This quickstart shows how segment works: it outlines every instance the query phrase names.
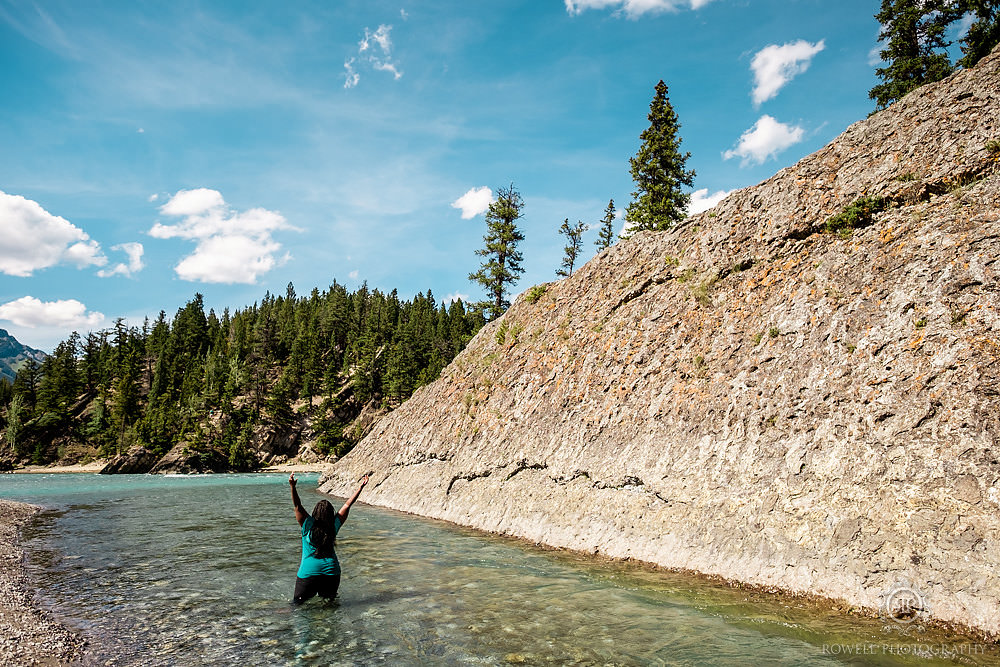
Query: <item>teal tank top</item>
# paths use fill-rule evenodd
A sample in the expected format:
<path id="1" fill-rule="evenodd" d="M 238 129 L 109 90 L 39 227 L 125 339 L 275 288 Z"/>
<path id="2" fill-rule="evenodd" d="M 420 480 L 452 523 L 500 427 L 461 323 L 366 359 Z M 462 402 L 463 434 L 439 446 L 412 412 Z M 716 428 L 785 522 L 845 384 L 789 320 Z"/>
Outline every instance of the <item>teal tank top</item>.
<path id="1" fill-rule="evenodd" d="M 340 575 L 341 571 L 339 562 L 335 552 L 330 558 L 317 558 L 314 554 L 314 546 L 308 537 L 314 522 L 313 516 L 308 516 L 302 524 L 302 555 L 297 577 L 302 578 L 323 575 Z M 334 528 L 335 536 L 339 531 L 342 523 L 338 515 L 334 518 Z"/>

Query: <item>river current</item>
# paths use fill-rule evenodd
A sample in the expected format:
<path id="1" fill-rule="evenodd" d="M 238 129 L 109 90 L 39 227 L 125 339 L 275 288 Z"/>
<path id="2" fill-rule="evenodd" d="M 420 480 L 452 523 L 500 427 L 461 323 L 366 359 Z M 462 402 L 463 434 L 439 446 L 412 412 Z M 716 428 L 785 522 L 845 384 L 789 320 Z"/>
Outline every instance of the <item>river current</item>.
<path id="1" fill-rule="evenodd" d="M 506 664 L 675 665 L 999 664 L 996 648 L 918 628 L 854 616 L 812 602 L 735 589 L 696 577 L 548 549 L 358 503 L 338 537 L 337 549 L 344 571 L 339 597 L 333 604 L 315 599 L 297 609 L 289 603 L 301 548 L 285 475 L 120 476 L 44 475 L 2 475 L 0 496 L 48 508 L 23 533 L 30 575 L 39 584 L 38 599 L 63 622 L 88 636 L 92 660 L 98 664 L 139 665 L 502 665 Z M 303 476 L 298 488 L 308 510 L 318 499 L 315 474 Z"/>

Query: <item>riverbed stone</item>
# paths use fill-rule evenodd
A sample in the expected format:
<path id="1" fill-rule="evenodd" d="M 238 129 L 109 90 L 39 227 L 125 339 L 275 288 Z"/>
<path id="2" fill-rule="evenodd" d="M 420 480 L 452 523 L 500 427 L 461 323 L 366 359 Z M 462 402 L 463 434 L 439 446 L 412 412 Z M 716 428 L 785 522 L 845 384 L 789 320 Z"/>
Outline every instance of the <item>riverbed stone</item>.
<path id="1" fill-rule="evenodd" d="M 127 452 L 117 455 L 112 459 L 100 470 L 100 474 L 144 474 L 149 472 L 160 458 L 159 454 L 141 445 L 137 445 L 130 448 Z"/>
<path id="2" fill-rule="evenodd" d="M 642 232 L 601 252 L 569 278 L 546 284 L 539 299 L 520 296 L 503 316 L 488 324 L 435 382 L 418 390 L 323 477 L 321 490 L 346 496 L 365 473 L 372 475 L 365 501 L 551 545 L 718 575 L 732 580 L 844 600 L 847 606 L 877 609 L 886 591 L 903 579 L 921 590 L 934 617 L 1000 635 L 1000 401 L 1000 153 L 1000 49 L 973 68 L 919 89 L 889 108 L 853 125 L 824 148 L 663 233 Z M 863 196 L 884 201 L 867 226 L 842 235 L 823 231 L 826 221 Z"/>

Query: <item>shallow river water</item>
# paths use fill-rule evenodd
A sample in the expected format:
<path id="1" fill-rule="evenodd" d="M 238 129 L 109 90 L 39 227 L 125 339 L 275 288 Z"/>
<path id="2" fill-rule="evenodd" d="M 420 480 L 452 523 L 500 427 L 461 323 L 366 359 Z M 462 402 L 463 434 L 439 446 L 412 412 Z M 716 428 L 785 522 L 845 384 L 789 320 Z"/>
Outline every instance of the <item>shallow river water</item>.
<path id="1" fill-rule="evenodd" d="M 997 648 L 927 630 L 856 617 L 811 602 L 738 590 L 694 577 L 543 548 L 358 503 L 337 539 L 344 574 L 338 601 L 328 604 L 315 599 L 298 609 L 289 605 L 301 546 L 284 475 L 146 476 L 79 475 L 7 475 L 0 477 L 0 496 L 48 507 L 25 532 L 24 544 L 41 603 L 89 638 L 93 662 L 124 665 L 332 665 L 341 664 L 434 665 L 572 664 L 621 665 L 1000 664 Z M 308 510 L 316 502 L 316 475 L 305 475 L 298 487 Z"/>

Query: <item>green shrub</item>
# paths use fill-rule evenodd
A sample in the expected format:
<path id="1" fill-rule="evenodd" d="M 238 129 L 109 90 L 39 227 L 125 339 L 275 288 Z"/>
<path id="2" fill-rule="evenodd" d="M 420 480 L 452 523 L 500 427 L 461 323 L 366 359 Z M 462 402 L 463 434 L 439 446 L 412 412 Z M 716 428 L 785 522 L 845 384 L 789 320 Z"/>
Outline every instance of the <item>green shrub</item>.
<path id="1" fill-rule="evenodd" d="M 716 276 L 713 274 L 697 285 L 691 288 L 692 293 L 698 303 L 709 308 L 714 305 L 710 295 L 713 288 L 717 280 Z"/>
<path id="2" fill-rule="evenodd" d="M 504 345 L 509 328 L 506 320 L 499 325 L 495 337 L 498 345 Z"/>
<path id="3" fill-rule="evenodd" d="M 773 339 L 773 338 L 777 338 L 780 334 L 779 328 L 775 327 L 770 327 L 768 330 L 768 336 Z"/>
<path id="4" fill-rule="evenodd" d="M 525 297 L 526 301 L 531 304 L 535 304 L 547 291 L 547 284 L 534 285 L 529 289 Z"/>
<path id="5" fill-rule="evenodd" d="M 843 237 L 850 236 L 852 231 L 870 225 L 873 215 L 884 210 L 888 207 L 888 203 L 884 198 L 876 197 L 863 197 L 856 200 L 839 213 L 827 220 L 823 226 L 823 232 L 835 233 Z"/>
<path id="6" fill-rule="evenodd" d="M 992 139 L 994 140 L 986 141 L 985 148 L 991 156 L 996 156 L 1000 155 L 1000 139 Z"/>
<path id="7" fill-rule="evenodd" d="M 901 182 L 911 182 L 917 180 L 917 176 L 912 172 L 907 172 L 898 176 L 894 180 Z"/>

